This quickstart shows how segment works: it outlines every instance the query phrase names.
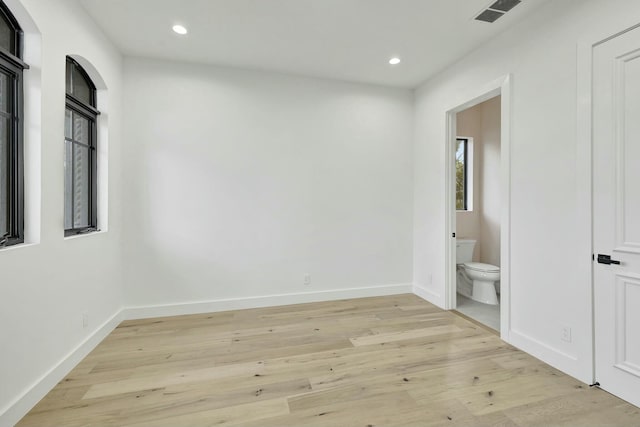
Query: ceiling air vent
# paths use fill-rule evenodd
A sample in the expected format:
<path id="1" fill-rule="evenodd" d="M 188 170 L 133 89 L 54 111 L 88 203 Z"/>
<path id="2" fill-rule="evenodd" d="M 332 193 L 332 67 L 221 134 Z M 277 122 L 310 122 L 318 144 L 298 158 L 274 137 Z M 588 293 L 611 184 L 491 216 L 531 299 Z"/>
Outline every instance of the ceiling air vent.
<path id="1" fill-rule="evenodd" d="M 520 0 L 497 0 L 486 9 L 479 14 L 479 15 L 475 17 L 475 20 L 492 23 L 494 22 L 504 14 L 512 9 L 522 1 Z"/>

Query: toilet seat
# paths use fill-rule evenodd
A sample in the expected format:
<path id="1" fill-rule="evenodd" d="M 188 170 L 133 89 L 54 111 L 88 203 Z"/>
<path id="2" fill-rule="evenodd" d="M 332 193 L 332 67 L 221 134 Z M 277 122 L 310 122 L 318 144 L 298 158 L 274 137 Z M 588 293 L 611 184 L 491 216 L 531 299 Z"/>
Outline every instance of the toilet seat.
<path id="1" fill-rule="evenodd" d="M 463 264 L 466 269 L 468 269 L 481 272 L 496 273 L 500 272 L 500 267 L 489 264 L 476 262 L 468 262 L 470 263 L 465 263 Z"/>

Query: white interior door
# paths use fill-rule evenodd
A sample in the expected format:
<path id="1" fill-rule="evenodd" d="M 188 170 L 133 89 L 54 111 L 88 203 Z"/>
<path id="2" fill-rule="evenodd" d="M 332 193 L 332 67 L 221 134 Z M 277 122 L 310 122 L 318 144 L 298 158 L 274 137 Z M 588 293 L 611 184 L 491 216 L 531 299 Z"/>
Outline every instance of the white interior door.
<path id="1" fill-rule="evenodd" d="M 596 46 L 593 53 L 593 204 L 594 235 L 595 349 L 596 378 L 602 388 L 640 407 L 640 28 L 636 28 Z M 610 256 L 610 261 L 598 255 Z"/>

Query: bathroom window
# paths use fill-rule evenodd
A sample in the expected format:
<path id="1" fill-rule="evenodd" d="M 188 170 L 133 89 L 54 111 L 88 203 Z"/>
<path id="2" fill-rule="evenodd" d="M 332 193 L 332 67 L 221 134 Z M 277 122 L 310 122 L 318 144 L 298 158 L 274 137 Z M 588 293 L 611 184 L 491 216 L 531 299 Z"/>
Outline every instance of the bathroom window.
<path id="1" fill-rule="evenodd" d="M 4 3 L 0 0 L 0 248 L 24 242 L 24 194 L 23 141 L 23 71 L 29 67 L 22 61 L 22 31 L 13 15 Z"/>
<path id="2" fill-rule="evenodd" d="M 64 215 L 65 231 L 65 236 L 80 234 L 97 230 L 97 175 L 96 171 L 97 155 L 96 151 L 97 139 L 97 117 L 100 113 L 96 108 L 96 88 L 84 69 L 72 58 L 67 57 L 66 70 L 65 148 L 65 211 Z"/>
<path id="3" fill-rule="evenodd" d="M 472 211 L 472 163 L 473 144 L 471 138 L 456 138 L 456 145 L 455 166 L 456 170 L 456 210 L 461 211 Z"/>

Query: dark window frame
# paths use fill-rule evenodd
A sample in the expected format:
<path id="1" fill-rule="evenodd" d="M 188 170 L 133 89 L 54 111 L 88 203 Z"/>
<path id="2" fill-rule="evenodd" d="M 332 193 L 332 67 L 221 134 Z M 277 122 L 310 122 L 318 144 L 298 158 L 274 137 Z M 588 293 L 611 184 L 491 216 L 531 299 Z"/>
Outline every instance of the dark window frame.
<path id="1" fill-rule="evenodd" d="M 8 202 L 6 214 L 7 226 L 7 233 L 0 236 L 0 248 L 24 243 L 24 156 L 23 145 L 24 97 L 23 70 L 30 68 L 22 61 L 23 39 L 23 33 L 17 21 L 4 2 L 0 0 L 0 11 L 1 17 L 8 25 L 12 33 L 12 43 L 8 50 L 0 46 L 0 71 L 8 77 L 11 82 L 9 91 L 7 95 L 10 99 L 10 112 L 0 114 L 10 120 L 9 135 L 7 142 L 7 170 L 1 173 L 6 173 Z"/>
<path id="2" fill-rule="evenodd" d="M 468 194 L 469 194 L 468 187 L 468 158 L 469 138 L 456 138 L 456 144 L 463 142 L 463 205 L 462 209 L 456 209 L 459 211 L 469 211 Z M 456 208 L 457 206 L 457 190 L 456 192 Z"/>
<path id="3" fill-rule="evenodd" d="M 66 97 L 65 110 L 69 110 L 76 114 L 80 115 L 88 121 L 89 128 L 88 135 L 89 140 L 87 144 L 70 139 L 65 134 L 65 143 L 77 144 L 85 147 L 89 149 L 90 157 L 88 176 L 89 199 L 88 204 L 88 226 L 78 227 L 74 227 L 72 218 L 72 228 L 65 228 L 65 237 L 99 231 L 97 227 L 97 121 L 100 114 L 96 107 L 97 90 L 95 85 L 89 76 L 81 65 L 71 57 L 67 57 L 65 68 L 68 72 L 70 66 L 78 72 L 84 80 L 88 83 L 90 91 L 90 97 L 89 104 L 77 98 L 71 93 L 67 92 Z M 70 86 L 73 87 L 73 73 L 72 73 Z M 70 167 L 74 168 L 74 163 L 72 159 Z"/>

